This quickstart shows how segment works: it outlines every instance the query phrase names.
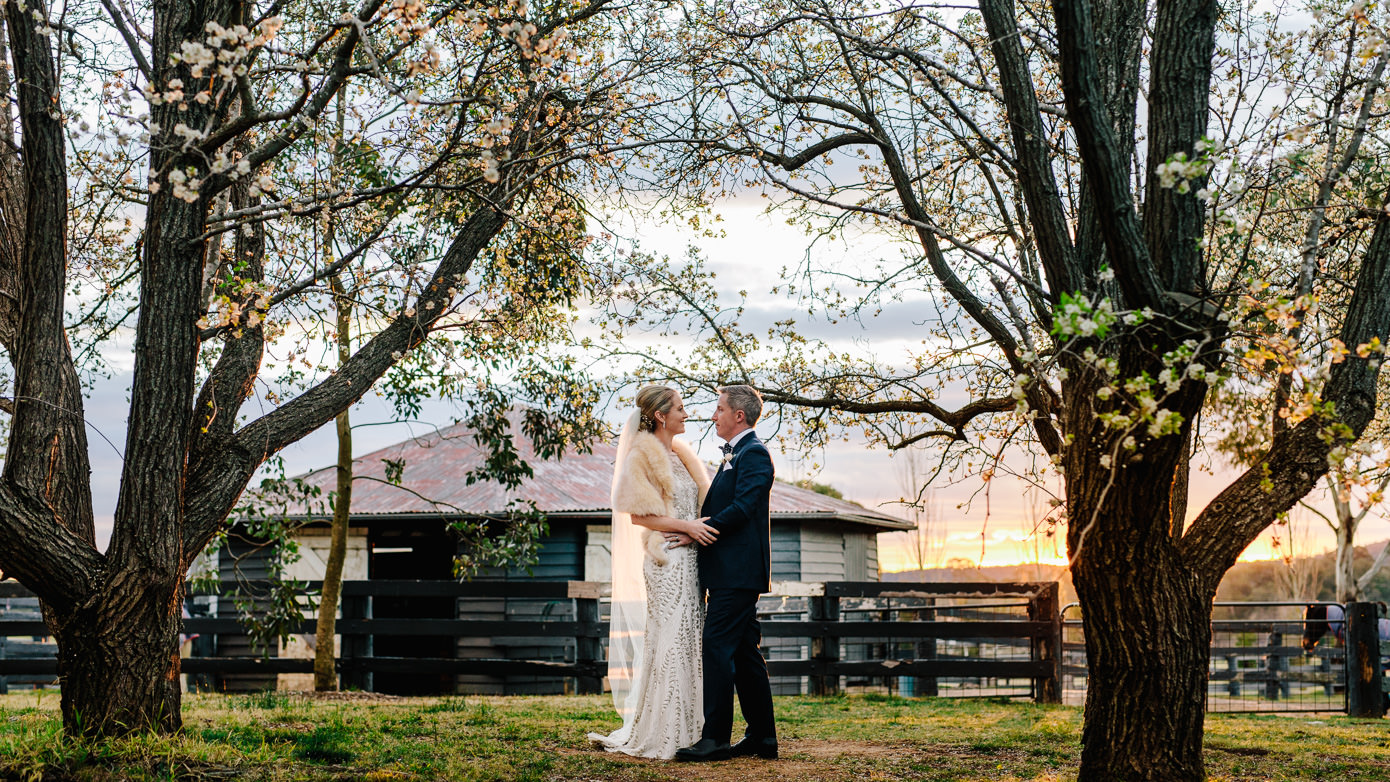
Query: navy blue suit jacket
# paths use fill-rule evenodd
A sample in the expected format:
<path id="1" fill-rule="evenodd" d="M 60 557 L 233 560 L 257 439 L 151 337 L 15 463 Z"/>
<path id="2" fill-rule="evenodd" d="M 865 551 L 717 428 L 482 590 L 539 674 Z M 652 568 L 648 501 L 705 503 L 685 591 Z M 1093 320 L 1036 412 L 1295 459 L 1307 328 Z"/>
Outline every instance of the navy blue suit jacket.
<path id="1" fill-rule="evenodd" d="M 732 453 L 729 469 L 720 469 L 714 476 L 701 509 L 701 515 L 708 517 L 707 524 L 720 532 L 717 541 L 701 550 L 698 562 L 701 585 L 707 589 L 725 588 L 755 590 L 762 593 L 770 591 L 770 493 L 774 480 L 774 468 L 768 450 L 754 432 L 738 440 Z"/>

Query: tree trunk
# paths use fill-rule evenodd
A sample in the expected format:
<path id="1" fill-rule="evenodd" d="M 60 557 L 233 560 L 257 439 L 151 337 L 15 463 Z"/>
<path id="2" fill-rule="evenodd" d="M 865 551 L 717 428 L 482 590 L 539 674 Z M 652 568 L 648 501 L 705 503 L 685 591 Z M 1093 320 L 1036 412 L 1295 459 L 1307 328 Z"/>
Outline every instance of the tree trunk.
<path id="1" fill-rule="evenodd" d="M 1354 570 L 1354 539 L 1355 523 L 1349 516 L 1339 519 L 1340 523 L 1336 530 L 1335 577 L 1336 600 L 1343 603 L 1355 601 L 1361 596 Z"/>
<path id="2" fill-rule="evenodd" d="M 314 689 L 321 692 L 337 690 L 335 630 L 337 609 L 339 604 L 350 514 L 353 465 L 350 408 L 344 408 L 336 417 L 338 454 L 330 547 L 326 562 L 317 622 L 314 673 Z M 336 313 L 336 344 L 340 368 L 351 359 L 351 325 L 352 299 L 347 296 L 341 272 L 329 277 Z M 330 181 L 336 187 L 345 122 L 344 98 L 340 92 L 337 100 L 336 123 Z M 324 262 L 326 267 L 332 265 L 335 243 L 335 225 L 331 219 L 324 219 Z"/>
<path id="3" fill-rule="evenodd" d="M 1360 591 L 1354 568 L 1355 551 L 1354 544 L 1358 521 L 1351 507 L 1351 498 L 1344 493 L 1338 472 L 1330 471 L 1327 478 L 1337 523 L 1335 530 L 1336 545 L 1335 552 L 1335 581 L 1336 601 L 1344 603 L 1360 600 Z"/>
<path id="4" fill-rule="evenodd" d="M 169 733 L 181 728 L 180 662 L 177 638 L 182 626 L 183 580 L 178 580 L 172 590 L 138 572 L 114 573 L 96 600 L 60 617 L 54 636 L 58 646 L 62 713 L 67 734 L 100 737 L 150 731 Z"/>
<path id="5" fill-rule="evenodd" d="M 1067 399 L 1068 431 L 1079 433 L 1067 453 L 1068 545 L 1074 584 L 1083 614 L 1089 673 L 1080 779 L 1180 782 L 1204 780 L 1202 743 L 1210 638 L 1210 609 L 1215 580 L 1183 562 L 1174 533 L 1173 517 L 1187 503 L 1174 501 L 1175 478 L 1183 473 L 1179 465 L 1188 458 L 1189 424 L 1182 432 L 1153 439 L 1136 430 L 1142 442 L 1134 451 L 1122 447 L 1128 432 L 1117 432 L 1100 423 L 1092 382 L 1078 366 Z M 1168 400 L 1189 423 L 1201 403 L 1202 389 L 1190 386 Z M 1120 362 L 1133 377 L 1148 369 L 1137 352 L 1121 351 Z"/>
<path id="6" fill-rule="evenodd" d="M 1202 741 L 1210 639 L 1210 597 L 1166 555 L 1145 563 L 1150 556 L 1138 550 L 1120 559 L 1094 551 L 1073 566 L 1073 578 L 1083 613 L 1089 674 L 1079 780 L 1149 780 L 1171 782 L 1203 780 Z"/>
<path id="7" fill-rule="evenodd" d="M 352 445 L 349 412 L 345 409 L 336 419 L 339 448 L 337 472 L 337 486 L 334 503 L 330 548 L 326 563 L 316 628 L 316 645 L 314 671 L 316 691 L 333 691 L 338 689 L 338 680 L 335 668 L 336 652 L 335 643 L 337 610 L 340 599 L 350 513 L 352 470 Z"/>
<path id="8" fill-rule="evenodd" d="M 336 657 L 335 641 L 336 617 L 340 596 L 350 514 L 353 471 L 352 436 L 348 409 L 344 409 L 336 418 L 338 456 L 330 548 L 326 563 L 316 630 L 315 672 L 315 691 L 336 691 L 338 681 L 334 665 Z M 345 363 L 350 356 L 350 299 L 345 295 L 340 275 L 333 275 L 331 282 L 337 309 L 337 340 L 340 363 Z"/>

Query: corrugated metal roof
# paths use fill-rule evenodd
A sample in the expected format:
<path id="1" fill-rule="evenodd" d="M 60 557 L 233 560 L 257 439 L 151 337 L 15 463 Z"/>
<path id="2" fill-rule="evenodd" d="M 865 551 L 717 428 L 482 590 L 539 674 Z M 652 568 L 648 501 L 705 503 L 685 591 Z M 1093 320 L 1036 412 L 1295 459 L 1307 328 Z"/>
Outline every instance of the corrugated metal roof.
<path id="1" fill-rule="evenodd" d="M 465 483 L 467 474 L 481 464 L 486 454 L 464 423 L 412 438 L 354 459 L 353 516 L 412 514 L 503 514 L 512 500 L 531 500 L 546 514 L 607 512 L 616 445 L 596 442 L 590 454 L 567 454 L 556 460 L 537 459 L 529 438 L 513 431 L 520 458 L 531 466 L 535 475 L 511 492 L 494 482 Z M 813 518 L 892 529 L 912 528 L 911 522 L 779 481 L 774 486 L 770 503 L 773 516 Z M 335 490 L 336 467 L 328 467 L 300 476 L 326 493 Z M 400 486 L 392 485 L 387 479 L 387 462 L 405 462 Z"/>

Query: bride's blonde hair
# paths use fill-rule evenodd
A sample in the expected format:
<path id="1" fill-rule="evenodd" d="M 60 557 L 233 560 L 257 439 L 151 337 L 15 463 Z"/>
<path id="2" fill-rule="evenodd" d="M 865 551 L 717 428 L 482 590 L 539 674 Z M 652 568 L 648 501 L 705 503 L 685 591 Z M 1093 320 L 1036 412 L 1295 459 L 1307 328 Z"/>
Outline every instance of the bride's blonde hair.
<path id="1" fill-rule="evenodd" d="M 641 415 L 639 423 L 639 431 L 655 432 L 658 425 L 657 413 L 665 414 L 670 412 L 678 395 L 677 391 L 669 386 L 655 385 L 650 385 L 640 389 L 636 395 L 636 404 Z"/>

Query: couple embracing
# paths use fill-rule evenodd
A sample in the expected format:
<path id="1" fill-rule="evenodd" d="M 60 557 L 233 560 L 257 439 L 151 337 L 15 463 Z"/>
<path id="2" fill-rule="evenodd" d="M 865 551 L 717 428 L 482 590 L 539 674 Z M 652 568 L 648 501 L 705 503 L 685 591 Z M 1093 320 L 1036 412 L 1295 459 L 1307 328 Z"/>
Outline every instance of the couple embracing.
<path id="1" fill-rule="evenodd" d="M 713 417 L 716 434 L 724 441 L 722 461 L 712 480 L 690 446 L 674 438 L 685 431 L 686 412 L 678 392 L 665 386 L 647 386 L 637 392 L 637 406 L 619 438 L 612 493 L 612 616 L 610 628 L 609 679 L 622 727 L 607 736 L 589 734 L 590 739 L 606 749 L 637 756 L 688 761 L 711 761 L 746 755 L 777 758 L 777 744 L 767 666 L 759 650 L 760 628 L 755 614 L 759 596 L 770 589 L 770 495 L 774 472 L 769 452 L 752 429 L 763 410 L 760 394 L 748 385 L 723 387 Z M 735 690 L 747 725 L 743 739 L 730 747 Z"/>

